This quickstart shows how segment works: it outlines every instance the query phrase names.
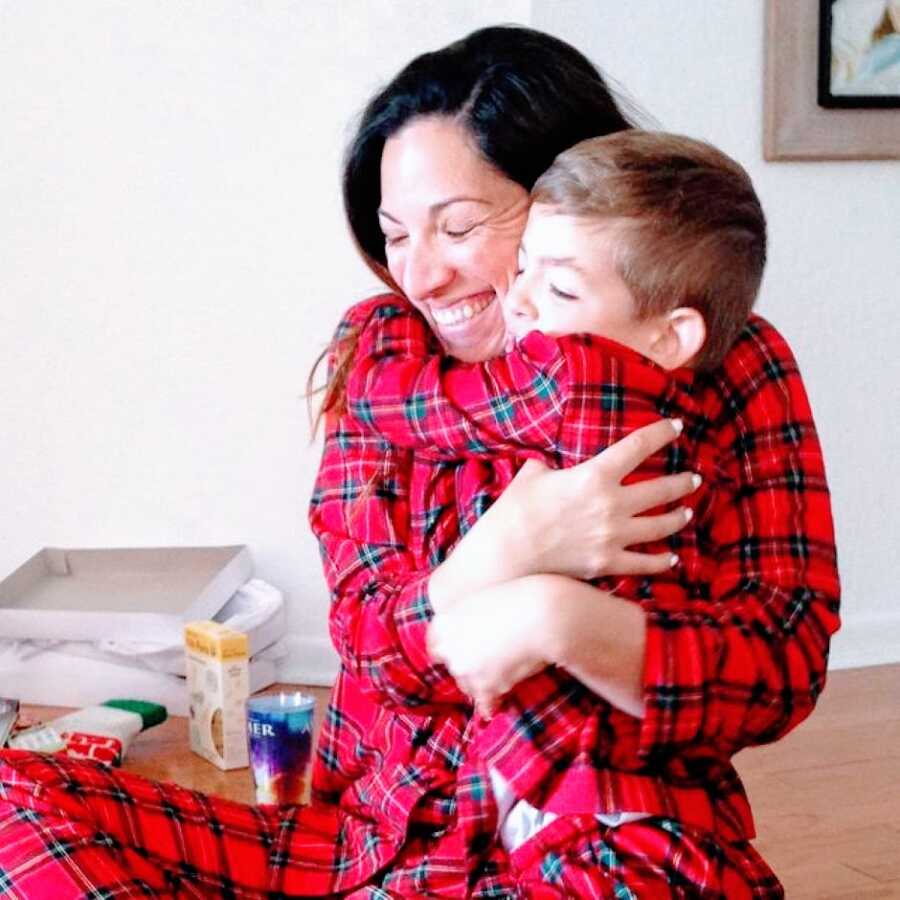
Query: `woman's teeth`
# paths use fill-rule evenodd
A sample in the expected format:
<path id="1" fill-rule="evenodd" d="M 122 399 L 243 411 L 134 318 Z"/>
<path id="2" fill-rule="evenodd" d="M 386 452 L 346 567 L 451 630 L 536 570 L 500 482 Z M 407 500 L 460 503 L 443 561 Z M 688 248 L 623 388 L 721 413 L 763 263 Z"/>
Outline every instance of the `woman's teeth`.
<path id="1" fill-rule="evenodd" d="M 492 297 L 485 297 L 478 300 L 472 300 L 460 305 L 450 308 L 433 310 L 433 317 L 438 324 L 445 325 L 453 325 L 470 319 L 479 314 L 491 304 Z"/>

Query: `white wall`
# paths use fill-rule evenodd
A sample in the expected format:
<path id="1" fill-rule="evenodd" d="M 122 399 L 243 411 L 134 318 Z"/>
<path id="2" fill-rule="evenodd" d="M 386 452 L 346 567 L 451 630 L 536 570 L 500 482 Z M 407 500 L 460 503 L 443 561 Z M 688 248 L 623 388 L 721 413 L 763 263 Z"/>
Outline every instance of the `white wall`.
<path id="1" fill-rule="evenodd" d="M 896 163 L 762 163 L 762 3 L 709 4 L 640 0 L 631 4 L 539 0 L 396 2 L 150 2 L 0 3 L 0 388 L 4 427 L 0 451 L 0 573 L 8 572 L 41 546 L 249 543 L 260 575 L 286 590 L 297 651 L 285 675 L 326 678 L 335 660 L 325 638 L 326 592 L 304 516 L 320 449 L 310 445 L 303 390 L 307 373 L 343 309 L 374 284 L 351 250 L 338 202 L 338 166 L 348 123 L 369 94 L 412 56 L 492 21 L 529 22 L 575 43 L 618 79 L 664 127 L 708 138 L 742 160 L 753 174 L 771 222 L 772 254 L 760 310 L 780 325 L 799 355 L 822 435 L 833 489 L 845 590 L 845 627 L 835 643 L 835 665 L 900 659 L 900 616 L 894 612 L 891 561 L 900 491 L 890 453 L 900 442 L 890 389 L 899 382 L 896 344 L 900 180 Z"/>
<path id="2" fill-rule="evenodd" d="M 531 24 L 577 44 L 666 129 L 710 140 L 741 161 L 752 175 L 770 224 L 770 258 L 758 310 L 775 322 L 789 340 L 799 360 L 822 439 L 833 500 L 843 587 L 843 628 L 834 640 L 831 664 L 836 667 L 900 660 L 900 620 L 894 563 L 900 527 L 900 423 L 895 396 L 900 383 L 900 294 L 900 165 L 896 162 L 764 162 L 762 156 L 763 0 L 729 3 L 673 2 L 658 0 L 616 3 L 569 0 L 533 0 Z"/>
<path id="3" fill-rule="evenodd" d="M 327 598 L 317 547 L 306 525 L 306 509 L 321 448 L 311 445 L 303 388 L 313 361 L 329 339 L 341 311 L 376 284 L 351 250 L 339 203 L 339 161 L 350 120 L 372 93 L 412 56 L 495 20 L 527 20 L 527 0 L 441 3 L 306 0 L 149 2 L 31 0 L 0 3 L 0 396 L 4 411 L 0 450 L 0 573 L 7 574 L 42 546 L 129 546 L 236 542 L 249 544 L 260 576 L 287 591 L 298 649 L 287 675 L 328 677 L 335 659 L 326 637 Z"/>

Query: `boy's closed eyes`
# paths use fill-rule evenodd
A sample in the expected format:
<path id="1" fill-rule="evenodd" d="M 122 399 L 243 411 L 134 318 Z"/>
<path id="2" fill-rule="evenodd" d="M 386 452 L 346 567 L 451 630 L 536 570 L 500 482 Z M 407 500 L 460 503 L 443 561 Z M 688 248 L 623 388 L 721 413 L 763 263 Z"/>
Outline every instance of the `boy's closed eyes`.
<path id="1" fill-rule="evenodd" d="M 519 253 L 519 270 L 515 281 L 503 302 L 504 317 L 511 337 L 518 340 L 531 331 L 541 331 L 548 335 L 595 334 L 628 346 L 669 369 L 688 364 L 702 346 L 705 333 L 702 317 L 697 310 L 686 308 L 640 317 L 633 294 L 616 269 L 616 255 L 623 236 L 615 224 L 564 214 L 550 204 L 535 203 L 531 209 Z"/>

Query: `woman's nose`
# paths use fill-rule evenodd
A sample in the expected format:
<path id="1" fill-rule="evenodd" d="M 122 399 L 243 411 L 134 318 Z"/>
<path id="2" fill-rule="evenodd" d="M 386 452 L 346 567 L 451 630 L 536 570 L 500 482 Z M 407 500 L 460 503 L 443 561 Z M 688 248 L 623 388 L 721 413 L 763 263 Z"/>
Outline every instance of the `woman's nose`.
<path id="1" fill-rule="evenodd" d="M 417 301 L 427 300 L 438 294 L 454 279 L 454 269 L 444 257 L 439 248 L 428 242 L 423 241 L 410 244 L 407 253 L 401 285 L 407 297 Z"/>

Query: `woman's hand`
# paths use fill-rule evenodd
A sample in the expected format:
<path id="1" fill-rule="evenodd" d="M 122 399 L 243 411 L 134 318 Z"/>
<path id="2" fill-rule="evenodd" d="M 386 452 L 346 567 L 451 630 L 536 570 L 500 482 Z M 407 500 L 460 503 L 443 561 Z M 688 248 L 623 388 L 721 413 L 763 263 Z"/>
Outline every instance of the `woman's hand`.
<path id="1" fill-rule="evenodd" d="M 436 614 L 428 629 L 428 648 L 433 659 L 446 665 L 461 689 L 471 697 L 479 714 L 489 716 L 503 695 L 521 680 L 542 669 L 550 662 L 549 649 L 545 639 L 548 627 L 554 619 L 551 600 L 541 576 L 500 583 L 469 596 L 447 612 Z"/>
<path id="2" fill-rule="evenodd" d="M 642 676 L 644 664 L 646 621 L 641 606 L 562 575 L 537 575 L 498 584 L 464 598 L 446 612 L 436 614 L 427 631 L 430 656 L 448 668 L 461 690 L 471 697 L 479 714 L 489 717 L 512 687 L 551 663 L 566 669 L 589 689 L 624 711 L 639 717 L 643 715 Z"/>
<path id="3" fill-rule="evenodd" d="M 581 580 L 608 575 L 649 575 L 663 572 L 674 564 L 670 553 L 638 553 L 628 547 L 668 537 L 689 522 L 689 512 L 683 508 L 648 517 L 640 514 L 684 497 L 699 486 L 699 477 L 687 472 L 623 486 L 623 478 L 680 434 L 681 422 L 665 419 L 637 430 L 595 457 L 569 469 L 553 470 L 530 459 L 503 493 L 459 543 L 450 556 L 432 575 L 428 586 L 434 610 L 441 612 L 472 591 L 503 581 L 541 573 L 567 575 Z"/>
<path id="4" fill-rule="evenodd" d="M 517 521 L 523 539 L 515 552 L 526 558 L 531 573 L 553 573 L 584 579 L 613 575 L 657 574 L 670 568 L 676 562 L 668 552 L 651 554 L 632 551 L 628 547 L 662 539 L 680 530 L 689 520 L 690 512 L 684 507 L 665 513 L 649 516 L 640 515 L 647 510 L 670 503 L 692 492 L 701 482 L 693 473 L 682 473 L 623 486 L 623 479 L 654 453 L 673 440 L 681 432 L 680 420 L 663 420 L 637 430 L 593 458 L 569 469 L 553 470 L 534 460 L 529 460 L 490 511 Z"/>

